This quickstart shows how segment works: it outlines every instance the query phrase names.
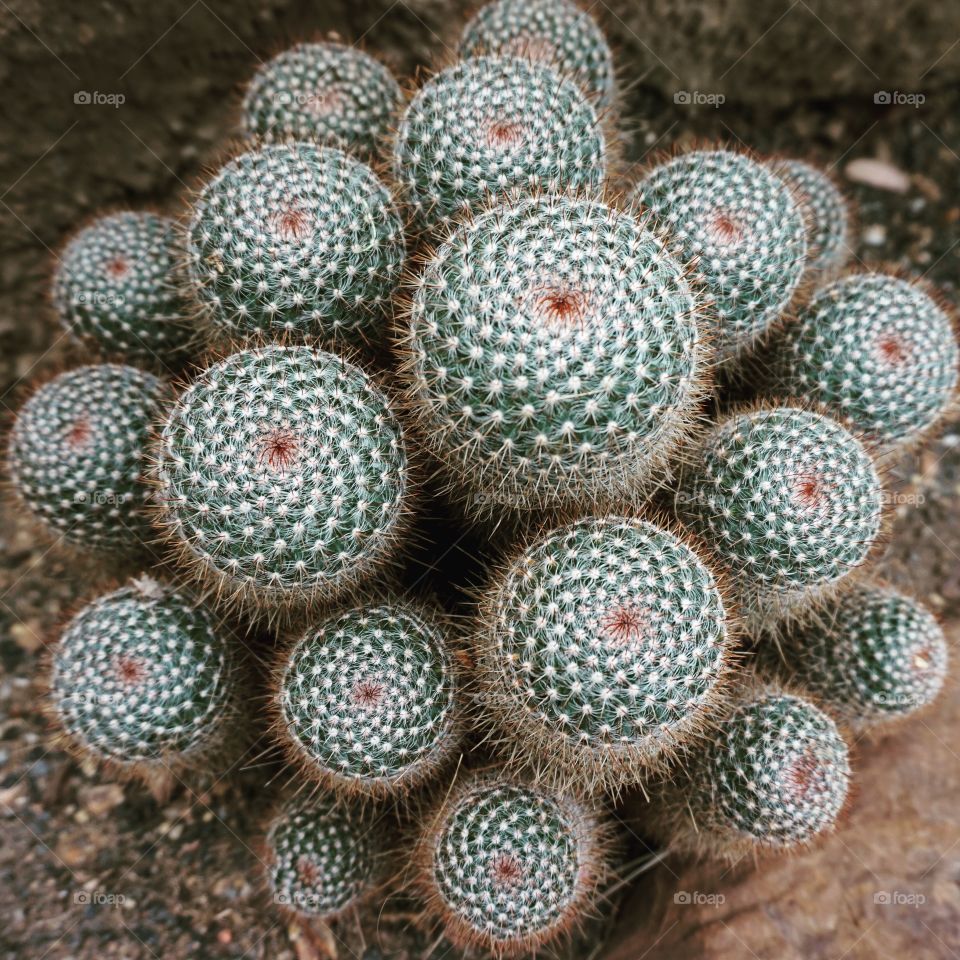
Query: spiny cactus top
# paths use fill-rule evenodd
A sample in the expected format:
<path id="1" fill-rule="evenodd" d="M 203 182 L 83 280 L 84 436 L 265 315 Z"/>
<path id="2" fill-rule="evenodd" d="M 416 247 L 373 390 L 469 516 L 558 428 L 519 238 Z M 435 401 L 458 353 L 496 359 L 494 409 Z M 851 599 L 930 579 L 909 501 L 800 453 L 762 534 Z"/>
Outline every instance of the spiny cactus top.
<path id="1" fill-rule="evenodd" d="M 712 304 L 710 312 L 716 323 L 716 343 L 719 359 L 735 356 L 765 332 L 790 302 L 805 271 L 807 251 L 805 226 L 801 212 L 786 185 L 766 167 L 746 156 L 727 149 L 685 153 L 650 170 L 637 186 L 635 196 L 659 222 L 671 249 L 691 264 Z"/>
<path id="2" fill-rule="evenodd" d="M 294 802 L 279 811 L 269 826 L 266 841 L 267 876 L 274 902 L 285 909 L 309 916 L 331 918 L 342 912 L 369 891 L 376 878 L 380 853 L 377 834 L 365 820 L 354 815 L 328 798 L 319 797 L 309 801 Z"/>
<path id="3" fill-rule="evenodd" d="M 407 462 L 400 427 L 382 394 L 360 369 L 337 356 L 309 347 L 274 347 L 239 352 L 205 370 L 175 404 L 163 429 L 158 468 L 160 498 L 174 543 L 230 591 L 284 604 L 325 600 L 376 566 L 392 548 L 407 498 Z"/>
<path id="4" fill-rule="evenodd" d="M 243 111 L 244 126 L 249 134 L 269 140 L 314 140 L 369 156 L 375 153 L 403 99 L 399 85 L 384 65 L 358 48 L 332 42 L 299 43 L 261 66 L 252 79 L 246 93 Z"/>
<path id="5" fill-rule="evenodd" d="M 153 537 L 144 509 L 150 489 L 140 480 L 145 468 L 146 450 L 152 425 L 160 413 L 163 385 L 156 377 L 129 366 L 104 364 L 81 367 L 61 374 L 38 389 L 22 407 L 13 426 L 9 450 L 9 467 L 15 490 L 38 519 L 42 520 L 54 534 L 77 546 L 101 550 L 130 552 Z"/>
<path id="6" fill-rule="evenodd" d="M 277 696 L 284 739 L 294 758 L 300 762 L 307 773 L 331 781 L 333 786 L 370 794 L 391 793 L 429 776 L 454 751 L 456 736 L 452 726 L 454 683 L 443 632 L 434 616 L 405 604 L 358 607 L 324 620 L 309 629 L 285 659 Z"/>
<path id="7" fill-rule="evenodd" d="M 827 604 L 788 637 L 784 649 L 787 667 L 794 671 L 798 682 L 820 698 L 824 705 L 856 728 L 906 715 L 934 701 L 947 675 L 947 644 L 942 630 L 934 617 L 917 602 L 889 588 L 870 584 L 858 584 Z"/>
<path id="8" fill-rule="evenodd" d="M 222 745 L 234 701 L 232 664 L 227 644 L 215 628 L 210 615 L 181 596 L 146 576 L 85 606 L 68 625 L 54 651 L 50 684 L 53 709 L 66 735 L 96 758 L 122 765 L 145 764 L 183 764 Z"/>
<path id="9" fill-rule="evenodd" d="M 479 210 L 493 198 L 502 198 L 520 191 L 552 191 L 600 186 L 605 170 L 605 145 L 595 110 L 577 85 L 546 65 L 512 57 L 479 57 L 452 65 L 429 81 L 411 102 L 401 122 L 394 149 L 394 172 L 422 226 L 436 227 Z"/>
<path id="10" fill-rule="evenodd" d="M 774 165 L 774 170 L 795 193 L 806 213 L 808 220 L 808 274 L 822 280 L 837 275 L 845 266 L 851 255 L 851 216 L 848 203 L 830 176 L 817 167 L 802 161 L 789 159 L 780 161 Z"/>
<path id="11" fill-rule="evenodd" d="M 457 483 L 515 508 L 564 500 L 600 501 L 643 484 L 681 438 L 701 393 L 699 377 L 703 349 L 697 329 L 698 302 L 685 281 L 682 268 L 635 219 L 598 201 L 541 195 L 496 207 L 460 227 L 428 260 L 414 287 L 407 346 L 411 398 L 440 457 L 449 463 Z"/>
<path id="12" fill-rule="evenodd" d="M 188 308 L 181 295 L 176 277 L 179 250 L 174 221 L 150 212 L 130 212 L 105 215 L 75 235 L 62 251 L 53 279 L 52 300 L 63 325 L 87 345 L 127 360 L 153 363 L 173 359 L 183 348 L 191 330 L 186 319 Z"/>
<path id="13" fill-rule="evenodd" d="M 747 699 L 713 733 L 710 740 L 695 753 L 675 816 L 680 824 L 691 819 L 674 839 L 680 847 L 691 847 L 734 858 L 761 848 L 783 849 L 807 843 L 834 824 L 846 800 L 850 772 L 847 746 L 830 717 L 802 698 L 773 690 Z"/>
<path id="14" fill-rule="evenodd" d="M 790 407 L 777 407 L 732 415 L 713 428 L 690 458 L 691 466 L 677 497 L 677 508 L 695 533 L 708 542 L 731 573 L 733 586 L 742 597 L 764 605 L 786 604 L 801 599 L 806 590 L 836 581 L 865 560 L 879 533 L 883 490 L 873 462 L 859 440 L 828 416 Z"/>
<path id="15" fill-rule="evenodd" d="M 464 59 L 487 53 L 512 54 L 551 64 L 562 74 L 576 79 L 599 108 L 609 107 L 614 97 L 615 79 L 612 53 L 603 33 L 589 14 L 568 0 L 495 0 L 482 8 L 466 26 L 461 40 L 460 53 Z"/>
<path id="16" fill-rule="evenodd" d="M 480 641 L 480 661 L 492 708 L 524 759 L 558 774 L 561 780 L 584 780 L 580 786 L 623 786 L 662 760 L 702 725 L 705 712 L 716 704 L 728 668 L 727 613 L 716 579 L 695 550 L 668 532 L 642 520 L 608 517 L 583 520 L 552 532 L 523 551 L 494 586 L 485 604 L 486 630 Z"/>
<path id="17" fill-rule="evenodd" d="M 421 880 L 429 905 L 443 921 L 447 938 L 460 947 L 479 946 L 502 956 L 522 955 L 556 939 L 580 921 L 604 872 L 604 853 L 598 821 L 586 809 L 569 797 L 491 777 L 466 783 L 445 801 L 426 833 L 420 852 Z"/>
<path id="18" fill-rule="evenodd" d="M 196 295 L 205 308 L 214 333 L 223 339 L 281 335 L 314 336 L 337 341 L 378 340 L 384 307 L 398 282 L 406 251 L 402 226 L 386 188 L 367 165 L 337 149 L 299 142 L 261 146 L 233 158 L 204 188 L 194 206 L 188 234 L 188 265 Z"/>
<path id="19" fill-rule="evenodd" d="M 824 287 L 775 340 L 768 358 L 778 394 L 805 398 L 834 410 L 838 417 L 849 420 L 855 429 L 883 447 L 912 440 L 939 419 L 956 394 L 958 368 L 958 346 L 951 319 L 923 289 L 891 275 L 853 274 Z"/>

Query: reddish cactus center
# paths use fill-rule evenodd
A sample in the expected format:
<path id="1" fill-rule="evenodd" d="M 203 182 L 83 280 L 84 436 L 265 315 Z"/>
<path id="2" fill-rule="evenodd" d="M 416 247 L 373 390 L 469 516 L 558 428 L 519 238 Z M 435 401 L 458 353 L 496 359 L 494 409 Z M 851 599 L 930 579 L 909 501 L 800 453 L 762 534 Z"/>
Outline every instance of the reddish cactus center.
<path id="1" fill-rule="evenodd" d="M 120 254 L 112 258 L 106 263 L 105 268 L 106 273 L 113 279 L 121 279 L 129 273 L 130 267 L 128 260 Z"/>
<path id="2" fill-rule="evenodd" d="M 344 97 L 335 87 L 329 87 L 318 91 L 306 98 L 304 105 L 310 113 L 317 117 L 327 117 L 342 111 Z"/>
<path id="3" fill-rule="evenodd" d="M 879 338 L 876 345 L 877 352 L 882 362 L 890 366 L 900 366 L 907 360 L 908 354 L 907 346 L 901 337 L 892 333 L 888 333 Z"/>
<path id="4" fill-rule="evenodd" d="M 650 624 L 648 611 L 628 604 L 623 604 L 615 607 L 605 613 L 601 619 L 600 624 L 605 638 L 611 643 L 617 646 L 632 646 L 647 638 Z"/>
<path id="5" fill-rule="evenodd" d="M 826 500 L 826 490 L 822 479 L 813 473 L 803 473 L 794 478 L 793 485 L 794 498 L 804 507 L 810 509 L 822 507 Z"/>
<path id="6" fill-rule="evenodd" d="M 708 231 L 716 242 L 722 245 L 729 245 L 738 242 L 743 236 L 743 228 L 737 218 L 727 211 L 719 209 L 714 211 L 708 222 Z"/>
<path id="7" fill-rule="evenodd" d="M 586 317 L 588 308 L 588 300 L 587 293 L 562 283 L 541 288 L 534 293 L 533 305 L 536 314 L 549 324 L 555 326 L 566 326 L 583 323 Z"/>
<path id="8" fill-rule="evenodd" d="M 140 659 L 119 654 L 114 660 L 113 667 L 116 678 L 125 686 L 131 686 L 141 683 L 147 675 L 147 669 L 145 663 Z"/>
<path id="9" fill-rule="evenodd" d="M 794 759 L 785 771 L 785 782 L 796 798 L 801 800 L 805 798 L 819 777 L 822 770 L 822 762 L 813 749 L 808 747 L 798 758 Z"/>
<path id="10" fill-rule="evenodd" d="M 301 856 L 297 861 L 296 866 L 297 877 L 304 886 L 311 887 L 315 887 L 319 882 L 321 877 L 319 868 L 312 860 L 305 856 Z"/>
<path id="11" fill-rule="evenodd" d="M 372 681 L 367 680 L 357 682 L 352 689 L 351 696 L 354 702 L 360 707 L 364 709 L 368 709 L 373 708 L 379 705 L 383 698 L 384 690 L 382 685 Z"/>
<path id="12" fill-rule="evenodd" d="M 491 147 L 506 148 L 515 146 L 523 140 L 524 134 L 522 125 L 518 122 L 499 120 L 488 123 L 486 131 L 486 140 Z"/>
<path id="13" fill-rule="evenodd" d="M 265 465 L 273 472 L 285 473 L 296 461 L 299 450 L 299 442 L 291 431 L 283 429 L 276 429 L 265 434 L 260 441 L 261 445 L 258 461 L 261 466 Z"/>
<path id="14" fill-rule="evenodd" d="M 290 242 L 300 241 L 308 237 L 311 232 L 311 218 L 309 213 L 301 206 L 291 203 L 271 215 L 269 222 L 272 232 L 281 239 Z"/>
<path id="15" fill-rule="evenodd" d="M 75 449 L 85 446 L 89 441 L 92 435 L 92 428 L 89 421 L 84 415 L 76 419 L 67 431 L 65 437 L 66 442 L 69 447 Z"/>
<path id="16" fill-rule="evenodd" d="M 499 887 L 512 887 L 517 885 L 524 879 L 525 873 L 523 867 L 517 858 L 511 854 L 504 853 L 497 856 L 492 860 L 490 867 L 490 875 L 494 884 Z"/>

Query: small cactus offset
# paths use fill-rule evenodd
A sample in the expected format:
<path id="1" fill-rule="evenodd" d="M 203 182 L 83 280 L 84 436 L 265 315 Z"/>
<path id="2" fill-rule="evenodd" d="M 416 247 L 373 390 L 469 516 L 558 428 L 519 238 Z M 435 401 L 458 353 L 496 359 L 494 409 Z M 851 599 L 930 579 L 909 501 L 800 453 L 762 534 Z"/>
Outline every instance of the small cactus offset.
<path id="1" fill-rule="evenodd" d="M 810 303 L 774 339 L 763 359 L 770 367 L 771 384 L 777 395 L 799 397 L 824 406 L 878 446 L 888 448 L 915 440 L 938 421 L 955 398 L 958 373 L 958 345 L 951 317 L 922 288 L 886 274 L 852 274 L 819 290 Z"/>
<path id="2" fill-rule="evenodd" d="M 289 754 L 307 776 L 316 777 L 343 791 L 378 796 L 404 791 L 433 775 L 456 751 L 459 741 L 453 724 L 455 684 L 443 630 L 437 616 L 406 603 L 358 607 L 328 618 L 311 628 L 282 659 L 275 692 L 276 728 Z"/>
<path id="3" fill-rule="evenodd" d="M 933 702 L 943 686 L 948 666 L 947 646 L 943 631 L 933 616 L 916 601 L 886 586 L 859 583 L 832 600 L 801 625 L 794 627 L 782 641 L 784 664 L 798 684 L 815 695 L 824 706 L 855 730 L 906 716 Z"/>
<path id="4" fill-rule="evenodd" d="M 406 343 L 409 399 L 427 439 L 448 468 L 453 490 L 471 495 L 473 506 L 499 504 L 516 509 L 572 503 L 603 503 L 617 496 L 627 497 L 664 475 L 666 460 L 683 437 L 702 397 L 703 346 L 697 327 L 700 305 L 684 278 L 682 268 L 637 220 L 597 200 L 542 195 L 495 207 L 463 225 L 429 257 L 414 283 Z"/>
<path id="5" fill-rule="evenodd" d="M 484 631 L 479 639 L 478 659 L 485 692 L 484 702 L 516 757 L 559 781 L 592 790 L 598 785 L 613 789 L 631 784 L 657 768 L 698 735 L 722 699 L 731 670 L 728 630 L 729 614 L 716 578 L 694 548 L 665 530 L 641 520 L 609 517 L 583 520 L 553 531 L 524 550 L 495 582 L 483 604 Z"/>
<path id="6" fill-rule="evenodd" d="M 96 761 L 108 763 L 115 769 L 162 780 L 176 771 L 206 763 L 227 743 L 236 719 L 237 696 L 235 667 L 226 641 L 206 610 L 148 576 L 143 576 L 85 606 L 68 624 L 54 650 L 50 678 L 51 710 L 70 744 Z"/>
<path id="7" fill-rule="evenodd" d="M 850 775 L 848 748 L 832 719 L 807 700 L 776 689 L 751 695 L 726 718 L 692 757 L 682 782 L 668 789 L 669 807 L 662 810 L 669 824 L 666 830 L 674 848 L 732 860 L 762 852 L 777 852 L 804 845 L 835 825 L 846 800 Z"/>
<path id="8" fill-rule="evenodd" d="M 371 892 L 376 882 L 382 855 L 380 836 L 368 821 L 324 796 L 307 801 L 301 800 L 290 802 L 275 813 L 267 830 L 264 860 L 268 886 L 275 904 L 293 914 L 330 920 L 341 914 Z"/>
<path id="9" fill-rule="evenodd" d="M 356 152 L 365 159 L 375 155 L 403 101 L 402 91 L 391 73 L 382 63 L 356 47 L 334 42 L 298 43 L 259 67 L 247 88 L 243 110 L 244 127 L 250 136 L 269 141 L 313 141 Z"/>
<path id="10" fill-rule="evenodd" d="M 174 220 L 146 211 L 104 215 L 75 235 L 61 252 L 53 278 L 52 300 L 63 327 L 93 350 L 127 361 L 154 364 L 175 361 L 182 354 L 193 331 L 189 322 L 190 307 L 180 291 L 179 263 L 182 258 Z"/>
<path id="11" fill-rule="evenodd" d="M 670 250 L 691 267 L 709 301 L 718 360 L 734 359 L 766 333 L 790 303 L 799 286 L 807 264 L 806 230 L 802 213 L 789 188 L 766 166 L 746 155 L 729 150 L 709 150 L 684 153 L 648 171 L 638 184 L 633 196 L 657 221 Z"/>
<path id="12" fill-rule="evenodd" d="M 481 8 L 465 27 L 460 44 L 460 54 L 465 59 L 484 54 L 492 54 L 520 56 L 554 66 L 562 75 L 575 78 L 599 110 L 610 107 L 615 97 L 615 77 L 612 53 L 607 40 L 591 15 L 569 0 L 495 0 Z"/>
<path id="13" fill-rule="evenodd" d="M 486 949 L 498 957 L 520 956 L 550 944 L 573 931 L 592 908 L 597 889 L 607 876 L 609 848 L 606 830 L 594 813 L 571 796 L 489 775 L 464 782 L 450 794 L 428 822 L 417 853 L 418 884 L 429 909 L 442 925 L 446 936 L 456 947 Z"/>
<path id="14" fill-rule="evenodd" d="M 135 553 L 154 538 L 146 510 L 150 491 L 144 480 L 148 441 L 153 424 L 160 414 L 164 390 L 163 383 L 151 374 L 122 364 L 87 365 L 59 375 L 36 390 L 16 415 L 8 450 L 8 465 L 14 491 L 50 533 L 77 547 L 101 551 Z"/>
<path id="15" fill-rule="evenodd" d="M 773 165 L 774 172 L 793 190 L 807 218 L 808 224 L 808 247 L 807 276 L 819 282 L 827 281 L 835 277 L 844 269 L 852 254 L 852 218 L 849 203 L 829 175 L 814 165 L 796 159 L 783 159 Z"/>
<path id="16" fill-rule="evenodd" d="M 339 343 L 380 342 L 386 306 L 401 275 L 406 251 L 402 225 L 385 186 L 367 165 L 337 149 L 301 142 L 255 147 L 228 162 L 203 189 L 193 207 L 187 238 L 188 269 L 194 296 L 200 301 L 213 336 L 221 340 L 261 339 L 265 337 L 315 337 Z"/>
<path id="17" fill-rule="evenodd" d="M 163 428 L 157 466 L 159 498 L 171 541 L 184 560 L 230 595 L 252 600 L 257 608 L 324 602 L 379 568 L 394 550 L 407 511 L 408 471 L 403 435 L 386 399 L 362 370 L 335 355 L 307 347 L 274 347 L 239 352 L 204 370 L 173 406 Z"/>
<path id="18" fill-rule="evenodd" d="M 605 140 L 594 108 L 577 86 L 546 65 L 512 57 L 483 57 L 455 64 L 435 76 L 417 94 L 405 112 L 396 137 L 393 160 L 394 174 L 421 226 L 436 229 L 478 211 L 493 200 L 511 197 L 519 192 L 534 193 L 599 187 L 605 175 Z"/>
<path id="19" fill-rule="evenodd" d="M 675 504 L 683 520 L 695 534 L 709 544 L 730 575 L 732 587 L 752 615 L 803 604 L 865 562 L 880 532 L 883 491 L 874 463 L 860 441 L 830 417 L 786 405 L 734 414 L 714 426 L 690 455 L 690 466 L 678 492 Z"/>

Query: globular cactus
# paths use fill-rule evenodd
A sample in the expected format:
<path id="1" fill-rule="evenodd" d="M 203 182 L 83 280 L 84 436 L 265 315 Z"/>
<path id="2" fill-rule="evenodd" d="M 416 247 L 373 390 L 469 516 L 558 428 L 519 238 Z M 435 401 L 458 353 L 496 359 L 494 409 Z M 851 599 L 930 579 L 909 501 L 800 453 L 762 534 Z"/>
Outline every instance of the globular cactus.
<path id="1" fill-rule="evenodd" d="M 337 42 L 298 43 L 262 65 L 252 79 L 246 91 L 243 108 L 243 122 L 248 135 L 268 141 L 287 141 L 292 139 L 322 143 L 355 152 L 366 158 L 373 156 L 403 102 L 402 90 L 386 66 L 360 49 Z"/>
<path id="2" fill-rule="evenodd" d="M 275 683 L 275 727 L 289 754 L 307 776 L 316 778 L 341 791 L 377 796 L 397 793 L 425 780 L 455 755 L 459 740 L 454 726 L 454 675 L 439 617 L 408 603 L 365 605 L 326 618 L 309 629 L 282 659 Z"/>
<path id="3" fill-rule="evenodd" d="M 61 374 L 37 389 L 18 412 L 12 430 L 8 453 L 8 467 L 14 491 L 34 515 L 54 535 L 75 546 L 102 551 L 136 552 L 154 536 L 145 510 L 151 490 L 142 480 L 146 467 L 147 447 L 153 422 L 159 417 L 164 393 L 163 383 L 151 374 L 122 364 L 87 365 Z"/>
<path id="4" fill-rule="evenodd" d="M 794 297 L 807 265 L 806 230 L 801 210 L 788 187 L 769 168 L 747 156 L 727 149 L 686 152 L 649 170 L 636 186 L 634 196 L 659 224 L 669 249 L 688 264 L 710 301 L 718 360 L 734 359 L 769 330 Z"/>
<path id="5" fill-rule="evenodd" d="M 436 229 L 477 211 L 493 200 L 520 194 L 598 187 L 605 176 L 605 141 L 595 110 L 576 84 L 546 65 L 512 57 L 481 57 L 457 63 L 436 75 L 417 94 L 405 112 L 394 143 L 393 172 L 421 226 Z"/>
<path id="6" fill-rule="evenodd" d="M 557 941 L 580 924 L 608 873 L 609 834 L 591 807 L 568 795 L 490 775 L 469 779 L 455 788 L 428 820 L 415 857 L 418 886 L 432 915 L 443 925 L 445 935 L 458 949 L 481 948 L 499 957 L 525 955 Z"/>
<path id="7" fill-rule="evenodd" d="M 314 337 L 337 342 L 378 342 L 381 338 L 385 309 L 399 279 L 405 256 L 403 229 L 386 187 L 368 166 L 340 150 L 302 142 L 259 146 L 230 160 L 202 190 L 193 206 L 187 241 L 189 279 L 215 338 Z"/>
<path id="8" fill-rule="evenodd" d="M 146 211 L 105 214 L 71 238 L 58 258 L 52 285 L 52 301 L 62 325 L 86 346 L 120 359 L 153 365 L 178 360 L 191 336 L 190 307 L 180 291 L 179 262 L 182 257 L 174 220 Z"/>
<path id="9" fill-rule="evenodd" d="M 773 165 L 774 172 L 792 189 L 806 215 L 808 230 L 808 245 L 807 278 L 820 282 L 829 281 L 842 271 L 850 259 L 853 247 L 852 232 L 852 217 L 849 203 L 827 172 L 813 165 L 796 159 L 781 159 Z"/>
<path id="10" fill-rule="evenodd" d="M 683 777 L 660 797 L 661 828 L 674 849 L 734 860 L 764 852 L 780 852 L 805 845 L 835 825 L 846 801 L 850 776 L 848 749 L 833 720 L 811 702 L 775 688 L 749 694 L 691 755 Z"/>
<path id="11" fill-rule="evenodd" d="M 74 748 L 120 772 L 128 772 L 158 783 L 183 769 L 205 765 L 228 744 L 236 724 L 237 674 L 227 641 L 207 610 L 146 575 L 86 605 L 68 624 L 53 651 L 50 684 L 51 710 L 63 734 Z"/>
<path id="12" fill-rule="evenodd" d="M 478 662 L 484 690 L 483 705 L 496 722 L 500 739 L 516 760 L 531 764 L 558 782 L 590 789 L 600 786 L 614 789 L 634 783 L 659 767 L 698 734 L 722 700 L 731 670 L 729 626 L 731 618 L 717 579 L 695 548 L 667 531 L 637 518 L 606 517 L 583 520 L 554 530 L 522 551 L 493 583 L 482 604 L 484 628 L 478 639 Z"/>
<path id="13" fill-rule="evenodd" d="M 700 305 L 684 278 L 683 269 L 637 220 L 597 200 L 542 195 L 497 206 L 463 225 L 429 257 L 413 284 L 406 348 L 410 406 L 422 424 L 425 439 L 447 465 L 454 492 L 470 494 L 473 506 L 495 503 L 519 510 L 542 505 L 601 503 L 630 495 L 664 476 L 665 463 L 693 420 L 702 392 L 703 345 L 697 327 Z"/>
<path id="14" fill-rule="evenodd" d="M 486 54 L 512 55 L 550 64 L 562 74 L 576 80 L 599 109 L 609 108 L 615 96 L 615 77 L 612 53 L 603 33 L 591 15 L 569 0 L 495 0 L 481 8 L 465 27 L 460 44 L 460 54 L 464 59 Z"/>
<path id="15" fill-rule="evenodd" d="M 822 288 L 805 308 L 781 330 L 761 359 L 769 365 L 769 379 L 778 396 L 798 397 L 824 406 L 878 446 L 887 448 L 912 441 L 938 421 L 955 397 L 958 371 L 958 347 L 951 317 L 922 289 L 896 277 L 883 274 L 863 273 L 850 275 Z"/>
<path id="16" fill-rule="evenodd" d="M 916 601 L 888 587 L 863 582 L 840 594 L 780 639 L 784 664 L 798 684 L 816 696 L 823 706 L 856 730 L 882 722 L 906 716 L 933 702 L 942 687 L 947 672 L 948 654 L 944 633 L 934 617 Z"/>
<path id="17" fill-rule="evenodd" d="M 238 598 L 254 600 L 258 608 L 323 602 L 377 570 L 393 551 L 405 517 L 408 497 L 408 468 L 402 431 L 387 401 L 362 370 L 338 356 L 310 347 L 273 347 L 237 352 L 203 371 L 172 408 L 163 427 L 157 462 L 158 495 L 170 538 L 185 562 L 193 564 L 221 590 Z"/>
<path id="18" fill-rule="evenodd" d="M 264 862 L 268 886 L 275 904 L 293 914 L 330 920 L 341 914 L 369 894 L 376 884 L 383 854 L 381 837 L 376 829 L 365 819 L 328 798 L 318 797 L 311 800 L 291 801 L 274 814 L 266 834 Z"/>
<path id="19" fill-rule="evenodd" d="M 689 455 L 690 465 L 675 498 L 678 512 L 693 532 L 707 542 L 731 576 L 731 585 L 752 615 L 800 606 L 865 562 L 880 531 L 883 491 L 874 463 L 859 440 L 828 416 L 788 406 L 734 413 L 713 427 Z"/>

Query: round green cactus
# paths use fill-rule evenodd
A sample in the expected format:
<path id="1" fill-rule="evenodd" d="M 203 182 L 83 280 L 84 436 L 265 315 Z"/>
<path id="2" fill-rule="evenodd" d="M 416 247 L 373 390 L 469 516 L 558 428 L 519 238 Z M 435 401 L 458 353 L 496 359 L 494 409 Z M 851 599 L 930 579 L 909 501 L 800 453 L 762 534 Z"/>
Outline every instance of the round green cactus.
<path id="1" fill-rule="evenodd" d="M 224 340 L 275 336 L 317 337 L 338 342 L 380 341 L 385 308 L 400 277 L 405 255 L 403 228 L 386 188 L 367 165 L 337 149 L 299 142 L 261 146 L 235 157 L 204 187 L 194 205 L 188 231 L 187 253 L 190 281 L 214 335 Z"/>
<path id="2" fill-rule="evenodd" d="M 174 221 L 151 212 L 130 212 L 102 216 L 74 236 L 67 244 L 58 259 L 52 286 L 52 301 L 63 326 L 87 346 L 125 360 L 150 363 L 177 360 L 192 333 L 187 317 L 191 310 L 179 290 L 178 265 L 181 256 Z"/>
<path id="3" fill-rule="evenodd" d="M 822 288 L 794 320 L 787 324 L 764 358 L 771 367 L 771 380 L 779 395 L 799 397 L 823 405 L 878 445 L 888 447 L 914 440 L 941 417 L 955 397 L 958 371 L 958 345 L 950 316 L 923 290 L 894 276 L 864 273 L 851 275 Z"/>
<path id="4" fill-rule="evenodd" d="M 563 75 L 575 78 L 599 109 L 610 107 L 615 95 L 615 77 L 612 53 L 605 37 L 591 15 L 568 0 L 495 0 L 485 6 L 467 23 L 461 39 L 460 54 L 464 59 L 490 53 L 520 56 L 539 62 L 547 62 Z"/>
<path id="5" fill-rule="evenodd" d="M 574 82 L 563 78 L 552 67 L 512 57 L 479 57 L 452 65 L 429 81 L 410 103 L 401 122 L 394 147 L 394 173 L 421 225 L 435 229 L 475 212 L 494 199 L 502 199 L 520 193 L 599 187 L 605 173 L 605 144 L 595 110 Z"/>
<path id="6" fill-rule="evenodd" d="M 402 91 L 391 73 L 382 63 L 355 47 L 333 42 L 297 43 L 260 67 L 247 88 L 243 109 L 244 126 L 249 135 L 271 141 L 302 140 L 319 142 L 355 151 L 366 157 L 374 155 L 403 101 Z"/>
<path id="7" fill-rule="evenodd" d="M 603 828 L 594 814 L 572 797 L 490 776 L 466 781 L 445 800 L 428 825 L 418 850 L 419 884 L 427 904 L 444 928 L 445 935 L 456 947 L 489 949 L 499 957 L 524 955 L 558 939 L 581 922 L 606 871 L 607 848 Z"/>
<path id="8" fill-rule="evenodd" d="M 228 593 L 262 603 L 284 605 L 327 600 L 379 567 L 393 550 L 406 510 L 408 469 L 402 433 L 385 397 L 359 368 L 332 354 L 308 347 L 273 347 L 237 353 L 203 371 L 173 407 L 163 428 L 158 457 L 159 496 L 171 539 L 182 555 Z"/>
<path id="9" fill-rule="evenodd" d="M 297 801 L 289 804 L 274 815 L 267 832 L 265 861 L 268 885 L 276 905 L 295 914 L 332 920 L 369 892 L 375 883 L 381 854 L 378 836 L 363 819 L 354 815 L 328 798 L 316 798 L 310 801 Z"/>
<path id="10" fill-rule="evenodd" d="M 164 387 L 156 377 L 127 365 L 104 364 L 81 367 L 64 373 L 38 388 L 19 411 L 13 426 L 8 453 L 8 466 L 15 491 L 37 519 L 53 534 L 76 546 L 95 550 L 133 552 L 154 537 L 145 510 L 150 490 L 141 479 L 146 467 L 147 446 L 153 422 L 159 417 Z"/>
<path id="11" fill-rule="evenodd" d="M 774 164 L 773 170 L 794 192 L 807 216 L 808 224 L 808 253 L 807 276 L 819 281 L 828 280 L 840 273 L 849 261 L 852 251 L 852 218 L 848 202 L 830 176 L 820 168 L 799 160 L 785 159 Z"/>
<path id="12" fill-rule="evenodd" d="M 568 502 L 604 502 L 633 493 L 664 473 L 666 460 L 683 437 L 702 394 L 703 347 L 698 331 L 699 302 L 685 281 L 683 269 L 634 218 L 595 200 L 540 196 L 497 206 L 462 226 L 429 258 L 414 283 L 406 344 L 409 400 L 439 458 L 447 464 L 454 490 L 471 494 L 474 506 L 492 502 L 519 509 Z"/>
<path id="13" fill-rule="evenodd" d="M 689 151 L 652 169 L 638 183 L 634 196 L 656 219 L 671 251 L 689 265 L 711 301 L 718 359 L 724 360 L 737 356 L 767 332 L 792 300 L 805 271 L 808 254 L 804 219 L 788 187 L 768 168 L 745 155 L 728 150 Z"/>
<path id="14" fill-rule="evenodd" d="M 550 532 L 520 553 L 495 582 L 484 603 L 485 630 L 479 639 L 478 659 L 486 691 L 485 704 L 511 742 L 517 758 L 577 786 L 618 788 L 629 784 L 659 766 L 700 730 L 722 696 L 730 664 L 727 610 L 716 577 L 693 548 L 669 532 L 642 520 L 609 517 L 583 520 Z"/>
<path id="15" fill-rule="evenodd" d="M 813 592 L 838 580 L 865 561 L 880 531 L 883 491 L 874 463 L 859 440 L 828 416 L 787 406 L 734 414 L 713 427 L 690 457 L 691 466 L 677 494 L 677 509 L 694 533 L 712 545 L 714 552 L 730 573 L 732 586 L 750 609 L 786 606 L 810 599 Z"/>
<path id="16" fill-rule="evenodd" d="M 456 750 L 457 736 L 453 726 L 454 678 L 443 631 L 436 616 L 404 603 L 358 607 L 328 618 L 311 628 L 283 658 L 276 695 L 279 731 L 289 753 L 308 775 L 319 777 L 339 789 L 373 795 L 392 794 L 418 783 L 436 771 Z"/>
<path id="17" fill-rule="evenodd" d="M 905 716 L 931 703 L 941 690 L 947 671 L 948 652 L 944 633 L 934 617 L 916 601 L 888 587 L 858 583 L 811 616 L 806 622 L 791 630 L 783 642 L 783 657 L 798 682 L 849 725 L 858 728 Z"/>
<path id="18" fill-rule="evenodd" d="M 74 746 L 96 759 L 135 773 L 196 765 L 224 746 L 235 711 L 235 676 L 229 648 L 209 613 L 151 578 L 143 576 L 85 606 L 67 626 L 54 650 L 50 682 L 52 708 L 62 731 Z"/>
<path id="19" fill-rule="evenodd" d="M 670 820 L 674 847 L 733 859 L 763 851 L 781 851 L 806 844 L 835 824 L 846 800 L 850 775 L 848 747 L 833 721 L 823 711 L 802 698 L 772 689 L 749 697 L 712 733 L 710 738 L 691 758 L 691 763 L 666 815 Z"/>

